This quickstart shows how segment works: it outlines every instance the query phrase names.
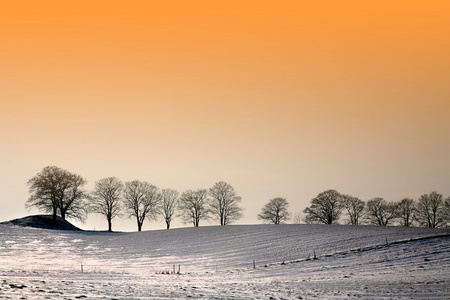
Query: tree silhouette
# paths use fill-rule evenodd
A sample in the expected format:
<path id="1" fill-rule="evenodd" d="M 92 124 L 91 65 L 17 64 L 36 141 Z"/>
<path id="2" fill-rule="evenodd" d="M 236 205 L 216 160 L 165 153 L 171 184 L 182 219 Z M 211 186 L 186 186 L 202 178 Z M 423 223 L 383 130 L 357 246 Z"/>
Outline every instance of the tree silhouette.
<path id="1" fill-rule="evenodd" d="M 398 215 L 401 220 L 402 225 L 408 227 L 412 225 L 413 218 L 416 210 L 415 207 L 415 203 L 413 199 L 409 198 L 403 198 L 397 205 L 397 209 Z"/>
<path id="2" fill-rule="evenodd" d="M 416 219 L 420 225 L 432 228 L 442 227 L 445 223 L 443 210 L 444 206 L 443 195 L 434 191 L 429 194 L 425 194 L 420 197 L 417 204 L 416 215 Z"/>
<path id="3" fill-rule="evenodd" d="M 327 224 L 332 224 L 336 223 L 339 219 L 343 209 L 342 200 L 342 196 L 335 190 L 328 190 L 321 193 L 315 198 L 311 199 L 311 206 L 305 209 L 304 212 L 306 215 L 306 220 L 309 222 L 317 222 Z"/>
<path id="4" fill-rule="evenodd" d="M 261 213 L 257 215 L 259 219 L 275 224 L 280 224 L 289 219 L 290 215 L 288 211 L 288 203 L 285 198 L 277 197 L 279 198 L 274 198 L 269 201 L 262 209 Z"/>
<path id="5" fill-rule="evenodd" d="M 121 201 L 123 186 L 122 182 L 118 179 L 114 177 L 110 177 L 101 179 L 96 182 L 94 190 L 92 193 L 93 202 L 92 200 L 91 210 L 92 212 L 100 214 L 106 217 L 108 224 L 108 231 L 112 232 L 112 219 L 113 219 L 121 214 Z"/>
<path id="6" fill-rule="evenodd" d="M 221 181 L 216 183 L 213 187 L 209 189 L 209 194 L 211 198 L 209 205 L 209 209 L 213 216 L 220 221 L 220 225 L 225 225 L 229 224 L 238 219 L 242 217 L 242 208 L 238 206 L 241 201 L 241 197 L 238 196 L 232 186 L 225 182 Z"/>
<path id="7" fill-rule="evenodd" d="M 198 191 L 188 190 L 182 193 L 178 203 L 178 207 L 179 211 L 184 223 L 192 222 L 195 228 L 199 226 L 200 220 L 208 218 L 208 211 L 206 206 L 207 198 L 207 189 L 198 189 Z"/>
<path id="8" fill-rule="evenodd" d="M 135 181 L 127 182 L 125 183 L 125 187 L 123 195 L 124 197 L 124 203 L 125 207 L 128 211 L 130 217 L 136 218 L 138 228 L 138 232 L 142 230 L 142 226 L 146 218 L 151 219 L 155 219 L 157 215 L 158 209 L 158 205 L 160 201 L 161 197 L 158 191 L 157 187 L 145 181 L 133 180 Z"/>
<path id="9" fill-rule="evenodd" d="M 354 225 L 358 225 L 360 224 L 360 220 L 364 213 L 365 203 L 365 202 L 356 197 L 354 197 L 347 195 L 342 195 L 342 204 L 345 209 L 347 212 L 349 219 L 350 224 Z"/>
<path id="10" fill-rule="evenodd" d="M 179 192 L 173 189 L 163 189 L 161 192 L 161 203 L 160 212 L 166 223 L 166 226 L 168 230 L 169 228 L 172 220 L 176 211 L 179 198 Z"/>
<path id="11" fill-rule="evenodd" d="M 373 198 L 367 202 L 367 217 L 372 224 L 383 226 L 386 226 L 393 220 L 398 216 L 397 208 L 396 204 L 392 202 L 388 202 L 382 198 Z"/>
<path id="12" fill-rule="evenodd" d="M 26 208 L 35 207 L 47 213 L 52 213 L 54 222 L 58 213 L 63 219 L 70 218 L 75 218 L 83 221 L 87 213 L 87 201 L 90 195 L 82 188 L 87 182 L 81 175 L 73 174 L 68 171 L 55 166 L 47 166 L 27 182 L 29 189 L 30 196 L 26 203 Z"/>

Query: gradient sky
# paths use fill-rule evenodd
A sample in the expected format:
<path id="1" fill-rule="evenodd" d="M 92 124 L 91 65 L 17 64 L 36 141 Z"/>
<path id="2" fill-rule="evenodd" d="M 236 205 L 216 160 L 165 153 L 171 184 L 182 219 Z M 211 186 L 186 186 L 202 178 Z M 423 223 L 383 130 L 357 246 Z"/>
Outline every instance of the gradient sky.
<path id="1" fill-rule="evenodd" d="M 206 188 L 221 180 L 231 183 L 243 200 L 244 216 L 240 224 L 259 223 L 256 216 L 267 201 L 275 197 L 286 197 L 293 213 L 304 209 L 312 198 L 328 188 L 368 200 L 376 196 L 395 202 L 407 196 L 415 198 L 435 190 L 447 197 L 450 193 L 450 3 L 446 1 L 286 1 L 165 1 L 6 1 L 0 7 L 0 222 L 38 212 L 23 208 L 29 192 L 25 182 L 47 166 L 55 165 L 86 177 L 90 190 L 97 179 L 114 176 L 124 180 L 146 180 L 161 188 L 189 189 Z M 107 229 L 106 221 L 92 214 L 82 228 Z M 135 220 L 123 219 L 112 223 L 115 230 L 136 230 Z M 143 230 L 165 228 L 162 222 L 145 222 Z"/>

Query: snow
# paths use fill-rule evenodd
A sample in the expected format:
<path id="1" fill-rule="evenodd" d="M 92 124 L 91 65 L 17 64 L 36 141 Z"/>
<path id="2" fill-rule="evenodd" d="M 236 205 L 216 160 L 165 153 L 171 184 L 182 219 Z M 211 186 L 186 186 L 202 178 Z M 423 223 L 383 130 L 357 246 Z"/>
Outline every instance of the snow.
<path id="1" fill-rule="evenodd" d="M 309 225 L 250 225 L 218 226 L 125 233 L 67 231 L 49 230 L 0 224 L 0 298 L 25 299 L 166 299 L 195 298 L 218 299 L 450 299 L 450 238 L 445 230 L 418 228 L 369 226 Z"/>

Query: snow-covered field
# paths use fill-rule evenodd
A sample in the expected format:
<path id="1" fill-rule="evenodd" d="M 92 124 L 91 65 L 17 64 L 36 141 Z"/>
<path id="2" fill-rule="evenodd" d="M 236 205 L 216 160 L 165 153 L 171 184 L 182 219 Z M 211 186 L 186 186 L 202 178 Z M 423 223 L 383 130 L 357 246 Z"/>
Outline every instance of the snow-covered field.
<path id="1" fill-rule="evenodd" d="M 0 224 L 0 298 L 25 299 L 166 299 L 193 298 L 220 299 L 450 299 L 450 237 L 445 230 L 434 230 L 422 228 L 363 226 L 291 225 L 244 225 L 189 228 L 129 233 L 85 232 L 48 230 Z"/>

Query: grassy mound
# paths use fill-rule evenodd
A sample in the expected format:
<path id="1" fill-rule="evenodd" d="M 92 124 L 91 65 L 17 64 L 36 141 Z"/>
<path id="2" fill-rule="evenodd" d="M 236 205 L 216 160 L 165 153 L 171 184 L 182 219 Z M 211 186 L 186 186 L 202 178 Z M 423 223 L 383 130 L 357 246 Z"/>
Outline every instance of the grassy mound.
<path id="1" fill-rule="evenodd" d="M 28 227 L 38 228 L 42 229 L 65 230 L 80 231 L 80 229 L 57 215 L 55 222 L 52 215 L 32 215 L 34 216 L 29 216 L 22 218 L 12 220 L 6 223 L 8 223 L 19 226 Z"/>

